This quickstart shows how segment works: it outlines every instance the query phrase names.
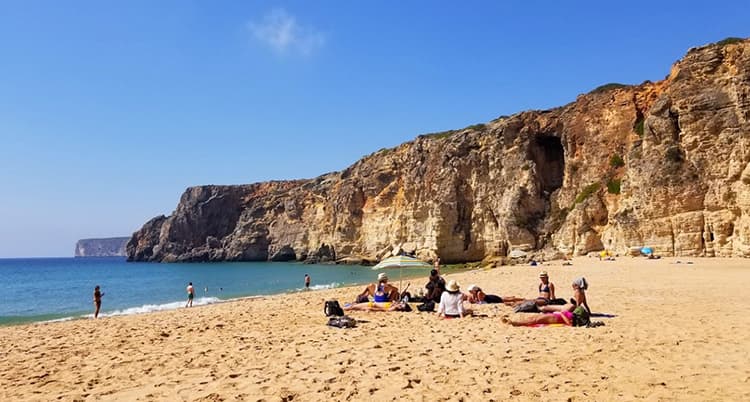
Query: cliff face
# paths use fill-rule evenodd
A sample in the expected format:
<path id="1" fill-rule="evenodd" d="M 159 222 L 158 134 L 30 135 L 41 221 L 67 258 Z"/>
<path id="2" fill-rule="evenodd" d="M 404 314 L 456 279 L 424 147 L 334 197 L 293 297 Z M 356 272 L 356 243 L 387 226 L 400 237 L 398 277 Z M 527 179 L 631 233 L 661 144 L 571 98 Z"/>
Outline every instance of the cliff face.
<path id="1" fill-rule="evenodd" d="M 126 256 L 126 245 L 130 239 L 129 237 L 118 237 L 116 238 L 88 239 L 79 240 L 76 244 L 74 257 L 101 257 Z"/>
<path id="2" fill-rule="evenodd" d="M 409 143 L 373 153 L 343 171 L 308 180 L 270 182 L 239 186 L 202 186 L 187 189 L 172 216 L 154 218 L 133 235 L 127 247 L 129 259 L 149 261 L 318 260 L 353 257 L 377 260 L 397 247 L 428 260 L 438 256 L 445 262 L 474 261 L 493 256 L 503 256 L 513 249 L 534 250 L 548 254 L 580 254 L 603 249 L 624 253 L 632 247 L 651 246 L 661 255 L 750 256 L 750 40 L 737 43 L 691 49 L 664 81 L 627 87 L 604 88 L 579 97 L 575 102 L 553 110 L 524 112 L 460 130 L 421 136 Z"/>

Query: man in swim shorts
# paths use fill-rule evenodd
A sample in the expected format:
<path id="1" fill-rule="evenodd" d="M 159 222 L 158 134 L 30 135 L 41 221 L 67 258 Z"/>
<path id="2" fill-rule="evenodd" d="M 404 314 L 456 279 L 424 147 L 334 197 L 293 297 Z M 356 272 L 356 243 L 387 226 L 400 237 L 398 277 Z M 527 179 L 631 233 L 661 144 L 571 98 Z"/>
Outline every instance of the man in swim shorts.
<path id="1" fill-rule="evenodd" d="M 186 289 L 188 297 L 188 299 L 185 307 L 192 307 L 193 303 L 194 295 L 194 289 L 191 281 L 189 283 Z"/>

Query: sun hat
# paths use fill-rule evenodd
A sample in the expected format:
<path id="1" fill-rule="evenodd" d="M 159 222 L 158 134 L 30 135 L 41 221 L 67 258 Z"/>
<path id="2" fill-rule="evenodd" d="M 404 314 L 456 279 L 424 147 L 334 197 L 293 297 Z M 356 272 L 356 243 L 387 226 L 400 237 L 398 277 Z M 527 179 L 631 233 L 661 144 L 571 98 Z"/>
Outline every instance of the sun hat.
<path id="1" fill-rule="evenodd" d="M 447 285 L 445 289 L 451 292 L 455 292 L 458 291 L 460 287 L 459 283 L 454 280 L 450 280 Z"/>
<path id="2" fill-rule="evenodd" d="M 467 291 L 471 292 L 475 290 L 475 289 L 479 289 L 479 287 L 475 284 L 473 284 L 468 286 Z"/>
<path id="3" fill-rule="evenodd" d="M 541 271 L 539 275 L 539 277 L 548 277 L 548 275 L 546 271 Z"/>
<path id="4" fill-rule="evenodd" d="M 387 274 L 383 272 L 378 274 L 378 281 L 387 281 L 388 279 L 388 278 Z"/>

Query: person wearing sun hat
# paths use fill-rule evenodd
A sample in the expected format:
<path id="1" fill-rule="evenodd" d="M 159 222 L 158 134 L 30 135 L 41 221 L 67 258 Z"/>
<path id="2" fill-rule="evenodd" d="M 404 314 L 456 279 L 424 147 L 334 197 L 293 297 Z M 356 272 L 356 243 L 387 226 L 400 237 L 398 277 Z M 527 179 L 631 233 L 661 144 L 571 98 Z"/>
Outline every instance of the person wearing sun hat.
<path id="1" fill-rule="evenodd" d="M 398 300 L 399 296 L 398 288 L 388 283 L 388 275 L 384 272 L 378 273 L 377 283 L 369 284 L 357 298 L 357 302 L 369 301 L 368 296 L 372 296 L 374 302 L 381 303 L 389 302 Z"/>
<path id="2" fill-rule="evenodd" d="M 471 311 L 464 309 L 463 304 L 464 296 L 460 291 L 460 284 L 454 280 L 450 280 L 446 286 L 446 291 L 442 293 L 438 309 L 438 316 L 448 318 L 461 318 L 471 314 Z"/>

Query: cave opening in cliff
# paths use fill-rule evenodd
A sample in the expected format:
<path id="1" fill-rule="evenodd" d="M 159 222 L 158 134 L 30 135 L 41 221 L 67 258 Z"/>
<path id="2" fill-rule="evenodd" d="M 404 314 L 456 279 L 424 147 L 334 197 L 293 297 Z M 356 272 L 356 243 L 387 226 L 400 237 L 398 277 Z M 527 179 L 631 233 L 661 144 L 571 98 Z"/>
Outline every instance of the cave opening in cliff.
<path id="1" fill-rule="evenodd" d="M 537 177 L 541 185 L 542 190 L 549 194 L 561 187 L 563 182 L 564 166 L 564 150 L 560 138 L 553 136 L 538 136 L 532 141 L 529 153 L 529 157 L 536 165 Z"/>

